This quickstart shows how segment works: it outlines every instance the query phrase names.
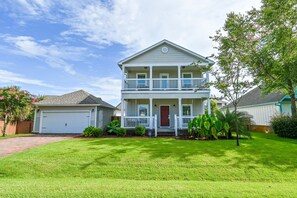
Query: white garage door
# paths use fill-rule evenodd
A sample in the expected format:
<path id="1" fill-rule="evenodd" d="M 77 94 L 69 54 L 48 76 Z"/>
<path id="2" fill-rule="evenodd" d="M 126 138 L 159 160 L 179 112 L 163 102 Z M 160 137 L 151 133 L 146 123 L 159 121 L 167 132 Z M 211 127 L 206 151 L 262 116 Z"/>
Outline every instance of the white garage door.
<path id="1" fill-rule="evenodd" d="M 90 122 L 90 112 L 88 111 L 68 111 L 66 112 L 43 112 L 42 121 L 42 129 L 41 133 L 82 133 L 85 128 L 89 126 Z"/>

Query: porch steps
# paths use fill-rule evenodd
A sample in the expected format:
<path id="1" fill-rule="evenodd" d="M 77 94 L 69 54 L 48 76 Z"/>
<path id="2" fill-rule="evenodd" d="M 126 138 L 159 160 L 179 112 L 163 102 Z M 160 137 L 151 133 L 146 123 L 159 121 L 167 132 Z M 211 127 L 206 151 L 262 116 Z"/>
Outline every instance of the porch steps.
<path id="1" fill-rule="evenodd" d="M 175 133 L 173 132 L 160 132 L 162 133 L 158 133 L 158 137 L 175 137 Z"/>

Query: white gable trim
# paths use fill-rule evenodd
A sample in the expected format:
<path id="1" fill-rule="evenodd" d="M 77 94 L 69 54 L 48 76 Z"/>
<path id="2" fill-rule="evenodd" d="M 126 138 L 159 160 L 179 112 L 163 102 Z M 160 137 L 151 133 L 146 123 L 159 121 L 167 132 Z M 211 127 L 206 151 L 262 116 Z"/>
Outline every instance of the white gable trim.
<path id="1" fill-rule="evenodd" d="M 192 51 L 178 45 L 165 39 L 149 47 L 144 49 L 144 50 L 139 51 L 139 52 L 120 61 L 118 64 L 120 67 L 126 62 L 142 54 L 143 54 L 148 51 L 156 47 L 165 43 L 167 44 L 175 47 L 192 55 L 203 60 L 208 63 L 213 65 L 215 62 L 207 58 Z"/>

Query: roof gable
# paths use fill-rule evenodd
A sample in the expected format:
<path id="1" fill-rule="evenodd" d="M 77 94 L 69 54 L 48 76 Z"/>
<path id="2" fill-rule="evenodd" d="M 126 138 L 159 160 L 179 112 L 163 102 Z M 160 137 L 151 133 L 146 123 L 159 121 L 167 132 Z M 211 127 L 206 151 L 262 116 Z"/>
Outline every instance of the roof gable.
<path id="1" fill-rule="evenodd" d="M 205 63 L 210 64 L 214 64 L 213 60 L 208 59 L 205 57 L 180 46 L 167 40 L 163 40 L 159 42 L 123 60 L 118 63 L 120 67 L 124 64 L 135 64 L 142 63 L 140 64 L 153 63 L 170 63 L 187 62 L 191 63 L 199 60 Z M 163 47 L 167 47 L 168 51 L 168 52 L 165 53 L 161 51 Z"/>

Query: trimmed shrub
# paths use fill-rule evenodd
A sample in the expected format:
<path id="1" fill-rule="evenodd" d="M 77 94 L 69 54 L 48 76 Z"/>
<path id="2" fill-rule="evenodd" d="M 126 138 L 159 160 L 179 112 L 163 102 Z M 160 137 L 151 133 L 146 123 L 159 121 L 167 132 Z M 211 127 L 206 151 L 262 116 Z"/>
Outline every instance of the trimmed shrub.
<path id="1" fill-rule="evenodd" d="M 103 135 L 103 130 L 100 128 L 94 128 L 91 132 L 91 136 L 94 137 L 98 137 Z"/>
<path id="2" fill-rule="evenodd" d="M 90 127 L 85 128 L 83 132 L 83 135 L 87 137 L 98 137 L 103 135 L 103 130 L 101 128 L 97 128 L 93 126 L 88 126 Z"/>
<path id="3" fill-rule="evenodd" d="M 83 135 L 87 137 L 91 136 L 91 132 L 93 131 L 95 127 L 93 126 L 88 126 L 90 127 L 86 127 L 83 132 Z"/>
<path id="4" fill-rule="evenodd" d="M 146 128 L 143 126 L 136 126 L 135 129 L 135 135 L 140 136 L 144 136 L 146 131 Z"/>
<path id="5" fill-rule="evenodd" d="M 297 138 L 297 117 L 294 117 L 281 115 L 280 116 L 276 116 L 272 118 L 271 123 L 274 133 L 281 137 L 293 138 Z"/>
<path id="6" fill-rule="evenodd" d="M 125 136 L 126 134 L 126 130 L 127 129 L 118 127 L 116 131 L 117 136 Z"/>

